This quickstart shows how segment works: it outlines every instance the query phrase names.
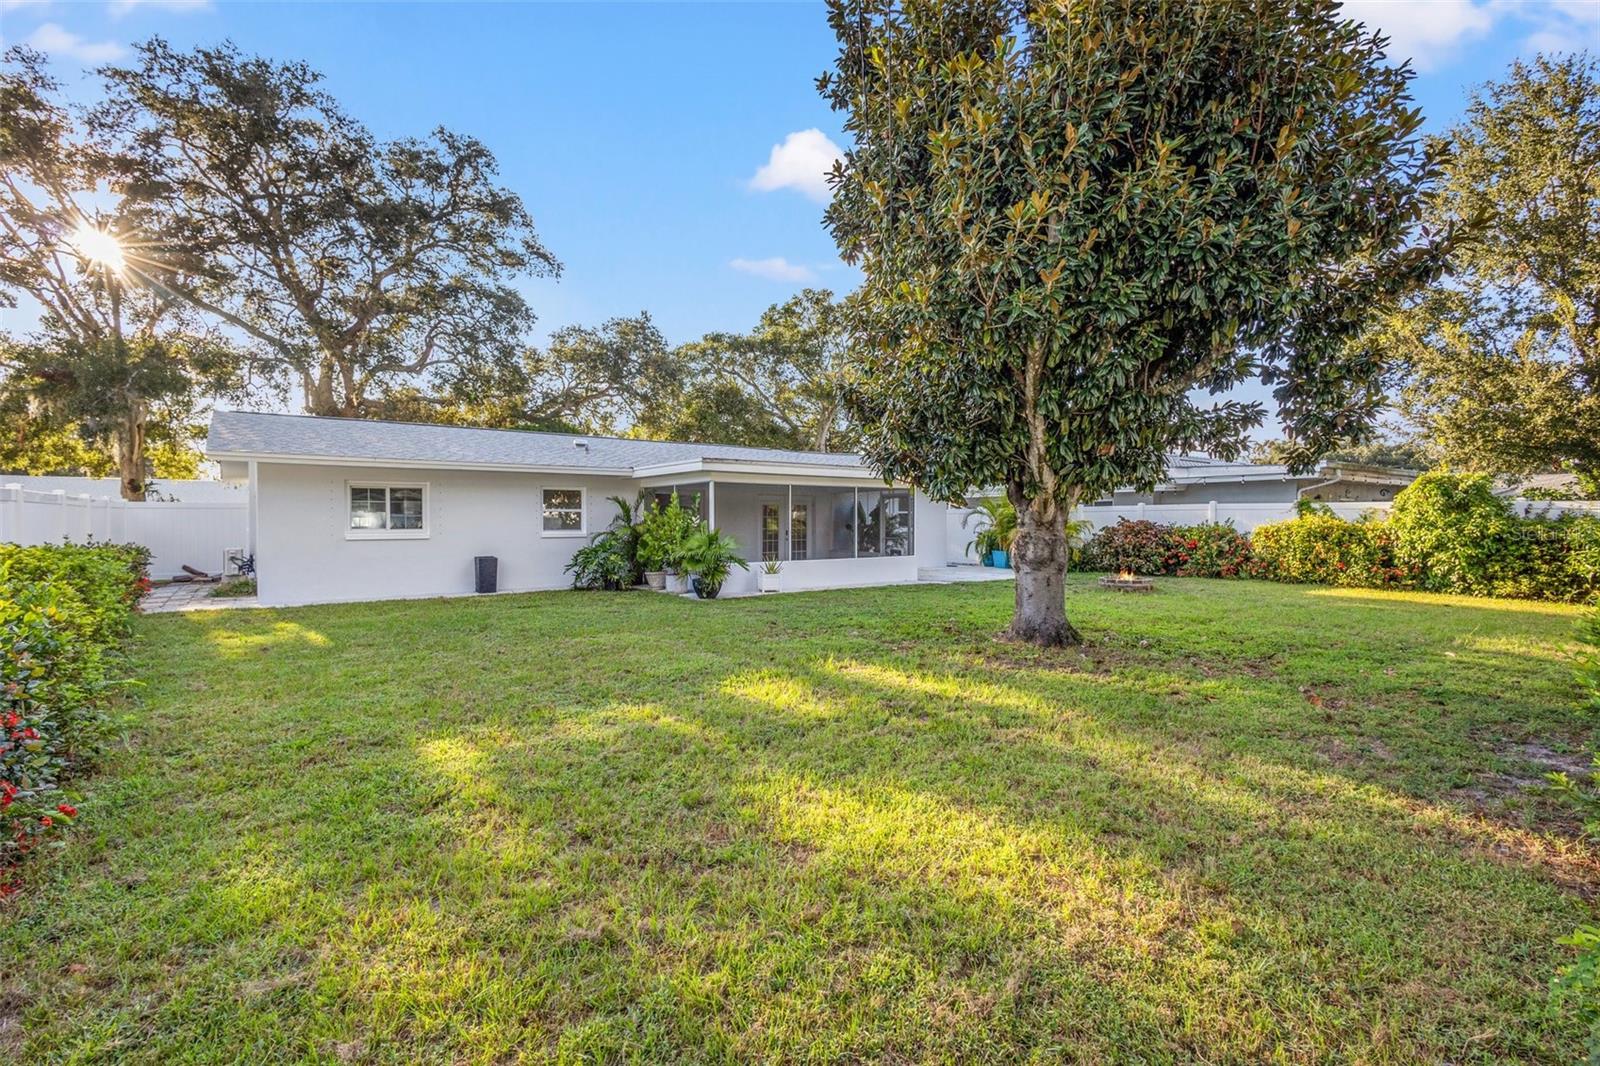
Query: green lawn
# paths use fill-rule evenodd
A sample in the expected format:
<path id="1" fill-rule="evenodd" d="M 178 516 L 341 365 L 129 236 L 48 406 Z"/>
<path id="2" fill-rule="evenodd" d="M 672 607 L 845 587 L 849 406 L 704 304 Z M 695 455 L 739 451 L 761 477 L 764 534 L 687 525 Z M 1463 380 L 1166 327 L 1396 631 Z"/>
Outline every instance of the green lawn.
<path id="1" fill-rule="evenodd" d="M 144 617 L 134 665 L 147 682 L 122 746 L 84 786 L 83 827 L 0 919 L 0 1061 L 271 1062 L 735 1061 L 1572 1062 L 1582 1034 L 1547 1005 L 1546 982 L 1565 957 L 1555 940 L 1590 915 L 1600 864 L 1556 804 L 1530 785 L 1548 767 L 1581 757 L 1591 732 L 1576 716 L 1571 607 L 1203 580 L 1167 580 L 1148 598 L 1102 592 L 1077 579 L 1069 603 L 1089 649 L 1043 654 L 994 641 L 1009 612 L 1010 585 L 927 586 L 698 603 L 649 594 L 578 593 Z"/>

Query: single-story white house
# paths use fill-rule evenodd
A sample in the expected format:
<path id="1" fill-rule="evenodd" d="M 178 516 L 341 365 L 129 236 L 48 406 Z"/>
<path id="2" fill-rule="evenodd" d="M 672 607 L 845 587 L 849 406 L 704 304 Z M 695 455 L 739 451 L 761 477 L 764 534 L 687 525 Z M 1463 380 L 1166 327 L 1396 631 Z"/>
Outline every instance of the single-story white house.
<path id="1" fill-rule="evenodd" d="M 247 546 L 255 561 L 259 603 L 277 605 L 449 595 L 473 592 L 476 556 L 496 557 L 500 591 L 564 588 L 571 582 L 564 569 L 576 550 L 609 524 L 616 512 L 611 495 L 632 501 L 641 490 L 663 500 L 675 491 L 687 507 L 697 502 L 703 518 L 735 539 L 752 570 L 734 570 L 724 594 L 755 592 L 759 561 L 780 560 L 785 590 L 916 582 L 919 570 L 946 567 L 947 507 L 900 485 L 886 484 L 854 455 L 292 415 L 216 411 L 205 449 L 227 479 L 245 482 L 249 496 Z"/>
<path id="2" fill-rule="evenodd" d="M 255 562 L 259 603 L 277 605 L 454 595 L 474 591 L 476 557 L 495 557 L 500 591 L 567 588 L 571 556 L 617 514 L 613 495 L 632 501 L 642 492 L 663 502 L 673 493 L 737 542 L 751 570 L 735 570 L 724 588 L 730 596 L 757 591 L 757 566 L 766 559 L 782 562 L 782 588 L 799 590 L 940 580 L 949 564 L 975 562 L 964 549 L 975 531 L 964 524 L 969 509 L 932 501 L 903 484 L 887 484 L 855 455 L 309 416 L 219 411 L 213 415 L 206 451 L 226 480 L 244 487 L 248 503 L 244 546 Z M 1309 496 L 1352 511 L 1383 505 L 1415 476 L 1410 472 L 1328 462 L 1309 474 L 1293 475 L 1284 468 L 1173 455 L 1166 480 L 1151 494 L 1121 492 L 1079 510 L 1094 528 L 1133 516 L 1173 522 L 1227 521 L 1244 530 L 1293 517 L 1295 499 Z"/>

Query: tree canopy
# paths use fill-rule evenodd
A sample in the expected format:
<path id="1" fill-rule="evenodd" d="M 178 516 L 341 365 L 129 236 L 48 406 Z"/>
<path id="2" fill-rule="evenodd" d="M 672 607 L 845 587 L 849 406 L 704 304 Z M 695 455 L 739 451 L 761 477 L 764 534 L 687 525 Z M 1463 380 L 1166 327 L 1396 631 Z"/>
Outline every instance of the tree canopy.
<path id="1" fill-rule="evenodd" d="M 1465 231 L 1451 254 L 1452 277 L 1381 321 L 1375 342 L 1405 360 L 1407 374 L 1401 405 L 1437 444 L 1446 459 L 1460 469 L 1519 475 L 1567 468 L 1600 493 L 1600 61 L 1584 53 L 1514 64 L 1506 78 L 1475 93 L 1465 119 L 1440 140 L 1444 178 L 1428 209 L 1434 225 L 1460 225 Z"/>
<path id="2" fill-rule="evenodd" d="M 975 484 L 1004 484 L 1019 513 L 1017 603 L 1012 635 L 1049 644 L 1076 639 L 1062 606 L 1066 513 L 1079 498 L 1157 481 L 1173 448 L 1236 456 L 1264 412 L 1257 403 L 1194 401 L 1196 388 L 1216 394 L 1254 377 L 1273 385 L 1279 416 L 1295 439 L 1315 453 L 1364 428 L 1382 404 L 1381 360 L 1348 340 L 1366 325 L 1372 306 L 1391 300 L 1435 271 L 1438 250 L 1415 237 L 1432 169 L 1422 150 L 1407 66 L 1388 63 L 1382 41 L 1341 16 L 1335 2 L 1086 0 L 1066 6 L 1010 0 L 829 0 L 830 20 L 841 44 L 836 66 L 819 80 L 855 142 L 833 174 L 835 196 L 826 217 L 843 254 L 866 272 L 856 323 L 861 342 L 847 395 L 869 460 L 887 477 L 909 480 L 936 497 L 954 500 Z"/>
<path id="3" fill-rule="evenodd" d="M 142 500 L 148 471 L 147 438 L 152 426 L 184 421 L 205 392 L 225 392 L 237 384 L 238 352 L 174 293 L 192 282 L 198 269 L 194 258 L 174 245 L 160 218 L 141 197 L 124 195 L 108 210 L 99 206 L 103 187 L 114 184 L 127 165 L 120 143 L 95 138 L 59 100 L 61 86 L 45 72 L 43 56 L 24 47 L 8 49 L 0 79 L 0 198 L 0 300 L 15 307 L 17 293 L 28 294 L 41 308 L 41 329 L 30 339 L 5 338 L 0 347 L 0 405 L 26 412 L 27 424 L 9 444 L 36 465 L 53 465 L 73 451 L 61 434 L 69 429 L 81 442 L 99 444 L 114 460 L 125 498 Z M 30 441 L 44 449 L 31 454 L 24 447 Z"/>
<path id="4" fill-rule="evenodd" d="M 1321 458 L 1327 461 L 1425 471 L 1437 463 L 1437 456 L 1429 443 L 1420 437 L 1404 435 L 1400 436 L 1382 436 L 1362 441 L 1345 441 L 1326 451 Z M 1292 466 L 1301 456 L 1300 449 L 1289 441 L 1278 439 L 1256 443 L 1248 454 L 1251 462 Z"/>
<path id="5" fill-rule="evenodd" d="M 768 435 L 784 437 L 783 446 L 825 451 L 847 449 L 851 442 L 844 420 L 842 386 L 849 341 L 843 304 L 836 302 L 831 291 L 807 288 L 788 301 L 769 307 L 749 333 L 713 332 L 679 350 L 691 374 L 707 382 L 712 397 L 721 397 L 719 408 L 733 405 L 735 395 L 759 418 L 780 432 Z M 706 402 L 705 386 L 697 388 L 691 402 Z"/>
<path id="6" fill-rule="evenodd" d="M 520 197 L 496 184 L 496 159 L 477 139 L 440 127 L 430 137 L 379 141 L 319 87 L 320 75 L 304 63 L 281 63 L 242 54 L 230 44 L 182 53 L 158 38 L 137 46 L 137 64 L 103 70 L 110 96 L 95 112 L 95 129 L 130 146 L 123 181 L 149 199 L 167 232 L 210 264 L 205 277 L 177 287 L 186 299 L 245 333 L 259 345 L 260 368 L 298 384 L 311 414 L 362 415 L 386 388 L 418 383 L 445 389 L 462 379 L 495 374 L 515 364 L 534 314 L 512 283 L 523 276 L 557 274 L 560 265 L 539 241 Z"/>

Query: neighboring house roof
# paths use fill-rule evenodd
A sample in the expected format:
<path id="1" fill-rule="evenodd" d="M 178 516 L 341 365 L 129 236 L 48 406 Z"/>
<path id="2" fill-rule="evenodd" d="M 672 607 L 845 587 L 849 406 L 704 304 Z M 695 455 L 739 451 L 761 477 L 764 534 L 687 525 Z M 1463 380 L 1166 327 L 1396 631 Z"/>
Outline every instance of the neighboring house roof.
<path id="1" fill-rule="evenodd" d="M 1514 480 L 1495 490 L 1497 495 L 1514 498 L 1530 491 L 1571 493 L 1576 494 L 1581 486 L 1576 474 L 1560 472 L 1534 475 Z"/>
<path id="2" fill-rule="evenodd" d="M 1294 474 L 1285 465 L 1231 463 L 1197 457 L 1175 457 L 1169 462 L 1168 475 L 1157 490 L 1209 484 L 1266 481 L 1306 481 L 1317 482 L 1350 481 L 1405 486 L 1415 480 L 1419 472 L 1411 470 L 1332 461 L 1321 463 L 1310 471 Z"/>
<path id="3" fill-rule="evenodd" d="M 615 476 L 638 477 L 704 472 L 774 472 L 791 468 L 833 477 L 876 477 L 851 453 L 824 453 L 727 445 L 653 441 L 586 435 L 218 410 L 213 414 L 205 452 L 211 459 L 284 461 L 327 464 L 390 465 L 594 473 Z"/>

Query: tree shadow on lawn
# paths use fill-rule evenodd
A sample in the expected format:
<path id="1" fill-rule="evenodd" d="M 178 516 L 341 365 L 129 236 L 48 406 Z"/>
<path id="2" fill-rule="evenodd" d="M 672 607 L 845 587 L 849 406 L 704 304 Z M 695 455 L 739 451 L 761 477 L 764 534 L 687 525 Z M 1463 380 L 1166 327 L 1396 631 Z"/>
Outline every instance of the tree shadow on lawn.
<path id="1" fill-rule="evenodd" d="M 520 660 L 502 644 L 479 648 L 471 672 L 413 677 L 373 669 L 371 632 L 296 615 L 327 643 L 288 638 L 257 655 L 324 683 L 326 691 L 288 691 L 265 669 L 238 684 L 273 694 L 217 721 L 178 703 L 152 707 L 140 760 L 173 759 L 173 770 L 127 782 L 117 826 L 156 852 L 75 844 L 57 879 L 119 904 L 122 923 L 34 913 L 64 980 L 104 951 L 132 961 L 122 986 L 34 999 L 28 1021 L 91 1046 L 107 1032 L 140 1032 L 152 1057 L 181 1054 L 198 1033 L 294 1055 L 333 1054 L 356 1060 L 504 1057 L 519 1049 L 597 1058 L 1118 1059 L 1559 1060 L 1578 1038 L 1570 1023 L 1545 1016 L 1543 985 L 1582 907 L 1552 880 L 1570 857 L 1539 852 L 1539 837 L 1499 830 L 1327 765 L 1294 723 L 1308 711 L 1293 671 L 1272 680 L 1167 668 L 1163 649 L 1132 647 L 1114 675 L 1018 664 L 986 667 L 993 601 L 953 629 L 894 605 L 877 627 L 831 639 L 832 657 L 791 645 L 802 615 L 773 619 L 774 604 L 738 605 L 735 625 L 663 665 L 634 627 L 573 632 L 556 608 Z M 492 633 L 493 612 L 451 634 L 422 632 L 405 657 L 421 664 Z M 1450 675 L 1446 703 L 1472 703 L 1483 679 Z M 1430 743 L 1426 726 L 1395 741 L 1409 761 Z M 395 717 L 401 694 L 417 711 Z"/>

